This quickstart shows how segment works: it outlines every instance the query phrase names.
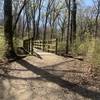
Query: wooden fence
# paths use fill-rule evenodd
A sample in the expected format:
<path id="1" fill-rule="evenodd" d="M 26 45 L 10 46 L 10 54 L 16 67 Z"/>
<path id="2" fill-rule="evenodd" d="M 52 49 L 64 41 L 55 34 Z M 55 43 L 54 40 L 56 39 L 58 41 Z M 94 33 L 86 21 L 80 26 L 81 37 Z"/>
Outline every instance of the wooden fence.
<path id="1" fill-rule="evenodd" d="M 32 44 L 32 39 L 28 39 L 23 41 L 23 46 L 25 50 L 29 53 L 32 52 L 32 47 L 33 49 Z"/>
<path id="2" fill-rule="evenodd" d="M 33 53 L 33 48 L 35 48 L 43 50 L 43 45 L 45 47 L 44 50 L 44 51 L 48 52 L 52 52 L 57 54 L 58 43 L 58 39 L 56 39 L 46 40 L 43 44 L 43 40 L 37 40 L 33 41 L 32 39 L 27 39 L 23 41 L 23 46 L 26 51 L 30 53 Z"/>

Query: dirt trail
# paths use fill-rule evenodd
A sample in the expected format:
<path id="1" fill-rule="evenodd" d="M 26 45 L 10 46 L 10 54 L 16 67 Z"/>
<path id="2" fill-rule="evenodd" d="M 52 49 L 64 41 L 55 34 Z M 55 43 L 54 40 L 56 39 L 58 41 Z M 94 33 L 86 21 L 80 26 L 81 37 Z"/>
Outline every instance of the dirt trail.
<path id="1" fill-rule="evenodd" d="M 4 76 L 5 78 L 2 83 L 2 84 L 4 88 L 2 92 L 3 97 L 0 100 L 100 100 L 100 89 L 94 86 L 83 82 L 82 83 L 84 75 L 87 71 L 87 69 L 86 65 L 82 62 L 81 61 L 70 58 L 65 58 L 60 56 L 54 55 L 56 54 L 42 52 L 38 52 L 38 53 L 40 57 L 29 56 L 21 60 L 19 60 L 10 64 L 9 67 L 10 74 L 6 76 L 6 75 Z"/>

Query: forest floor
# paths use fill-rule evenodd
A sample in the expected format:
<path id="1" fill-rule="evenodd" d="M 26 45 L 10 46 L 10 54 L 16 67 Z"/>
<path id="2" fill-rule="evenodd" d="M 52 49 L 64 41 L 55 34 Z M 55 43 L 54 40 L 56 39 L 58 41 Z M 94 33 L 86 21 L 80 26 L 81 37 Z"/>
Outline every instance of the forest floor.
<path id="1" fill-rule="evenodd" d="M 9 75 L 7 74 L 3 74 L 3 72 L 0 76 L 4 76 L 0 78 L 0 100 L 100 100 L 100 76 L 93 77 L 92 71 L 91 68 L 91 64 L 87 63 L 88 62 L 78 60 L 73 58 L 67 58 L 56 55 L 55 54 L 38 51 L 35 51 L 38 53 L 37 57 L 33 56 L 28 56 L 25 58 L 18 60 L 7 65 L 6 66 L 7 67 L 9 71 Z M 4 68 L 5 70 L 5 65 L 4 64 Z"/>

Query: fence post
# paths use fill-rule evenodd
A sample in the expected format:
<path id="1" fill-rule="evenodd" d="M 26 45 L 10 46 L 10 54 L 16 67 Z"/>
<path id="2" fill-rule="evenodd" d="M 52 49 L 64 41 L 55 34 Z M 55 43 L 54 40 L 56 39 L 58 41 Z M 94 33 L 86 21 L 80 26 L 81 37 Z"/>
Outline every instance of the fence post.
<path id="1" fill-rule="evenodd" d="M 31 53 L 33 56 L 33 38 L 31 38 Z"/>
<path id="2" fill-rule="evenodd" d="M 30 42 L 31 42 L 29 38 L 29 53 L 30 51 Z"/>
<path id="3" fill-rule="evenodd" d="M 55 52 L 57 55 L 58 47 L 58 38 L 56 38 L 56 48 Z"/>
<path id="4" fill-rule="evenodd" d="M 48 53 L 50 48 L 49 42 L 49 40 L 47 44 L 48 49 Z"/>
<path id="5" fill-rule="evenodd" d="M 45 51 L 45 40 L 43 40 L 43 51 Z"/>
<path id="6" fill-rule="evenodd" d="M 27 40 L 25 40 L 26 49 L 28 52 L 28 45 Z"/>

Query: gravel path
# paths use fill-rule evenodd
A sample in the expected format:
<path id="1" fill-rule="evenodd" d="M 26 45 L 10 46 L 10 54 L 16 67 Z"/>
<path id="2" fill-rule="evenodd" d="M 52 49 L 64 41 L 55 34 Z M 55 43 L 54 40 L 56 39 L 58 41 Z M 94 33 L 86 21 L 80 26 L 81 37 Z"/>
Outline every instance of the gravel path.
<path id="1" fill-rule="evenodd" d="M 78 60 L 70 58 L 66 58 L 50 53 L 41 52 L 39 53 L 38 51 L 40 57 L 29 56 L 23 59 L 12 63 L 8 66 L 10 71 L 9 75 L 4 75 L 5 78 L 4 78 L 2 82 L 0 80 L 0 84 L 2 88 L 0 88 L 0 92 L 1 96 L 0 95 L 0 100 L 100 100 L 100 88 L 99 81 L 97 86 L 95 86 L 95 83 L 90 79 L 89 81 L 86 76 L 88 72 L 88 65 Z"/>

